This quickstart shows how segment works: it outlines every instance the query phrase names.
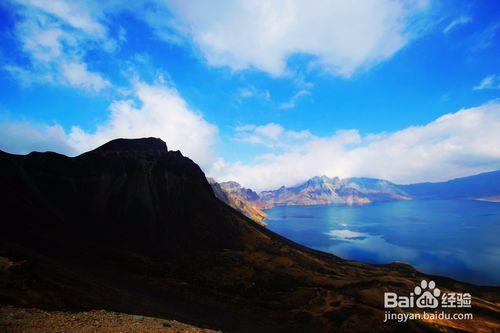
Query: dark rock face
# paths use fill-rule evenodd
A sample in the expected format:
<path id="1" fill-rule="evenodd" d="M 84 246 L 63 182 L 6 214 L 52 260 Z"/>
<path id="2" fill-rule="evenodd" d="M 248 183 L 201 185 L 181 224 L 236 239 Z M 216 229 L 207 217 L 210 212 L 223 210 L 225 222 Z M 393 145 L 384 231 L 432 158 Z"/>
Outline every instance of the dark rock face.
<path id="1" fill-rule="evenodd" d="M 94 150 L 94 152 L 102 152 L 100 153 L 109 152 L 153 152 L 164 153 L 168 151 L 166 143 L 160 139 L 149 137 L 151 138 L 131 139 L 116 139 L 109 142 L 101 146 Z"/>
<path id="2" fill-rule="evenodd" d="M 417 322 L 383 324 L 382 292 L 389 289 L 407 295 L 421 279 L 429 277 L 404 264 L 372 265 L 348 261 L 298 245 L 267 230 L 217 199 L 200 168 L 179 152 L 167 151 L 165 143 L 156 139 L 114 140 L 95 150 L 73 158 L 53 153 L 32 153 L 23 157 L 0 152 L 0 304 L 66 311 L 101 309 L 180 320 L 201 326 L 237 332 L 389 332 L 393 331 L 420 332 L 430 328 L 430 324 Z M 499 289 L 474 286 L 439 277 L 432 277 L 441 290 L 472 293 L 474 320 L 459 329 L 472 332 L 499 324 Z M 434 324 L 442 328 L 448 324 L 439 321 Z"/>
<path id="3" fill-rule="evenodd" d="M 3 225 L 7 233 L 12 229 L 13 233 L 28 226 L 44 233 L 62 227 L 84 234 L 92 240 L 149 251 L 159 251 L 176 252 L 195 247 L 204 248 L 240 247 L 239 231 L 224 214 L 200 168 L 179 152 L 168 152 L 165 143 L 159 139 L 119 140 L 109 142 L 93 151 L 71 158 L 52 153 L 32 153 L 26 156 L 18 156 L 1 153 L 0 164 L 3 171 L 0 177 L 0 183 L 3 189 L 0 194 L 1 205 L 16 223 Z"/>

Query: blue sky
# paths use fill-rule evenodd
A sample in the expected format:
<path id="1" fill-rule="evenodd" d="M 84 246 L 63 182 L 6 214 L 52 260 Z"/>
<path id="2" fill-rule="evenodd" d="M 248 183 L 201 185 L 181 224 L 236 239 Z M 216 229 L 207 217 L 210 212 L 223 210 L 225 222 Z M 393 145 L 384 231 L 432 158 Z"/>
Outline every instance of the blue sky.
<path id="1" fill-rule="evenodd" d="M 221 180 L 233 179 L 253 188 L 262 189 L 299 182 L 315 175 L 380 177 L 401 183 L 442 180 L 500 168 L 500 4 L 496 1 L 334 1 L 330 2 L 286 1 L 136 1 L 133 6 L 125 2 L 17 0 L 0 4 L 0 149 L 15 153 L 52 150 L 74 156 L 116 137 L 156 136 L 163 138 L 171 149 L 179 149 L 200 164 L 205 172 Z"/>

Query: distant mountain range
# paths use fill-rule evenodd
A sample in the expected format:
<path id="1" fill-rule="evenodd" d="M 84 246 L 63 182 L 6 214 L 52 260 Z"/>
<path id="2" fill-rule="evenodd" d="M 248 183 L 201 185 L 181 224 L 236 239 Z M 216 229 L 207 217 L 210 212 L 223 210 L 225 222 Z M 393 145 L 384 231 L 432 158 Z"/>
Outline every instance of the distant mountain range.
<path id="1" fill-rule="evenodd" d="M 265 214 L 262 210 L 268 209 L 274 206 L 301 205 L 320 205 L 337 204 L 360 205 L 378 202 L 401 200 L 426 199 L 472 199 L 492 201 L 500 201 L 500 170 L 443 182 L 402 185 L 395 184 L 386 180 L 370 178 L 349 178 L 341 179 L 337 177 L 317 176 L 297 185 L 288 187 L 283 186 L 275 190 L 268 190 L 257 193 L 253 190 L 241 187 L 238 183 L 233 181 L 220 183 L 210 180 L 217 197 L 239 211 L 260 223 L 264 223 Z"/>
<path id="2" fill-rule="evenodd" d="M 466 321 L 459 329 L 464 332 L 486 331 L 492 327 L 498 327 L 500 288 L 480 287 L 437 276 L 428 276 L 403 263 L 376 265 L 349 261 L 296 244 L 259 225 L 216 198 L 213 187 L 261 206 L 267 205 L 260 196 L 233 183 L 210 186 L 203 172 L 194 162 L 177 151 L 169 151 L 165 142 L 154 138 L 132 140 L 114 140 L 96 149 L 73 158 L 54 153 L 31 153 L 27 155 L 14 155 L 0 152 L 0 312 L 15 320 L 17 326 L 8 326 L 0 319 L 0 332 L 53 332 L 45 320 L 30 322 L 25 319 L 26 311 L 19 318 L 2 311 L 2 306 L 9 305 L 22 309 L 37 309 L 62 312 L 73 317 L 83 310 L 102 310 L 135 314 L 133 330 L 116 329 L 112 331 L 174 331 L 167 319 L 228 332 L 425 332 L 433 330 L 449 331 L 448 321 L 438 320 L 431 323 L 416 321 L 384 323 L 383 292 L 389 290 L 406 295 L 423 279 L 436 281 L 440 289 L 472 293 L 475 305 L 466 311 L 473 313 L 474 321 Z M 333 181 L 329 192 L 320 177 L 296 193 L 308 193 L 304 188 L 316 188 L 319 194 L 334 192 L 341 198 L 363 191 L 365 198 L 380 198 L 371 190 L 379 188 L 398 197 L 400 193 L 389 184 L 369 181 Z M 148 328 L 145 315 L 162 319 L 164 327 Z M 93 331 L 102 331 L 95 321 Z M 18 329 L 23 322 L 28 329 Z"/>
<path id="3" fill-rule="evenodd" d="M 500 198 L 500 170 L 488 172 L 466 177 L 458 178 L 443 182 L 430 183 L 430 182 L 407 185 L 397 185 L 401 190 L 409 194 L 412 198 L 419 199 L 475 199 L 491 201 L 498 201 Z"/>
<path id="4" fill-rule="evenodd" d="M 283 186 L 276 190 L 264 191 L 260 193 L 261 200 L 269 205 L 316 205 L 339 204 L 365 204 L 378 201 L 405 200 L 412 199 L 408 195 L 394 184 L 385 180 L 365 178 L 351 178 L 341 179 L 337 177 L 331 178 L 324 176 L 319 177 L 314 177 L 301 184 L 290 187 Z"/>

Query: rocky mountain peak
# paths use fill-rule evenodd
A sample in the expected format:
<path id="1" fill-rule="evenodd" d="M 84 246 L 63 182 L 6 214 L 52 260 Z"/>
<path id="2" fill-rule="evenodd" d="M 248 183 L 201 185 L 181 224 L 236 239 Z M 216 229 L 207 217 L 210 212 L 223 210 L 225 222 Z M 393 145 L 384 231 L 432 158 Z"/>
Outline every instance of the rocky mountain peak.
<path id="1" fill-rule="evenodd" d="M 234 181 L 227 181 L 225 182 L 221 182 L 220 185 L 227 190 L 239 190 L 242 188 L 241 186 L 238 182 Z"/>
<path id="2" fill-rule="evenodd" d="M 120 138 L 110 141 L 95 149 L 93 152 L 107 153 L 108 152 L 168 152 L 167 144 L 162 140 L 158 138 L 150 137 L 149 138 L 129 139 Z"/>

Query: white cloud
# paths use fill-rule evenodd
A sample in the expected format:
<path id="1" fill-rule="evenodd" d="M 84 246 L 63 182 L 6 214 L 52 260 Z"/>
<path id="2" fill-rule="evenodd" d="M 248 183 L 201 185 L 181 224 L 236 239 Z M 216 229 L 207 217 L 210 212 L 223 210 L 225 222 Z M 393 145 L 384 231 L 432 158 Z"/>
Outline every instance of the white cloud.
<path id="1" fill-rule="evenodd" d="M 260 98 L 266 101 L 270 101 L 271 97 L 270 93 L 267 89 L 261 90 L 253 86 L 246 86 L 248 87 L 240 88 L 238 91 L 238 95 L 239 101 L 250 98 Z"/>
<path id="2" fill-rule="evenodd" d="M 401 1 L 379 0 L 347 1 L 308 1 L 304 0 L 282 1 L 253 0 L 249 1 L 207 1 L 195 2 L 172 0 L 167 2 L 175 21 L 168 24 L 158 18 L 165 13 L 160 10 L 153 12 L 145 19 L 160 32 L 169 31 L 167 40 L 170 40 L 172 27 L 192 40 L 210 65 L 217 66 L 227 66 L 234 70 L 253 68 L 267 72 L 273 75 L 284 75 L 287 71 L 287 59 L 294 54 L 312 55 L 321 66 L 339 75 L 348 76 L 359 70 L 373 65 L 389 58 L 406 45 L 413 35 L 417 15 L 423 14 L 428 7 L 427 1 Z"/>
<path id="3" fill-rule="evenodd" d="M 99 84 L 82 85 L 79 80 L 68 80 L 61 66 L 65 63 L 85 64 L 88 74 L 102 82 L 108 81 L 87 60 L 90 52 L 114 52 L 121 42 L 126 41 L 126 30 L 118 26 L 115 39 L 110 35 L 110 17 L 124 12 L 146 22 L 158 37 L 170 43 L 182 43 L 186 40 L 191 40 L 210 65 L 227 66 L 234 70 L 253 68 L 275 75 L 281 75 L 291 72 L 286 63 L 292 55 L 307 55 L 316 66 L 333 73 L 347 77 L 360 70 L 374 65 L 391 57 L 418 34 L 418 18 L 428 11 L 427 0 L 385 0 L 329 1 L 283 0 L 271 2 L 263 0 L 238 1 L 232 0 L 226 1 L 220 0 L 195 2 L 176 0 L 153 2 L 142 0 L 126 4 L 115 1 L 105 2 L 94 0 L 83 1 L 58 0 L 10 0 L 14 5 L 17 20 L 14 34 L 30 61 L 28 66 L 16 62 L 7 64 L 3 69 L 26 83 L 45 83 L 70 85 L 77 88 L 95 90 L 110 86 Z M 264 92 L 264 98 L 269 99 L 269 93 Z M 22 66 L 23 72 L 13 69 Z"/>
<path id="4" fill-rule="evenodd" d="M 103 9 L 92 2 L 87 3 L 61 0 L 13 0 L 18 20 L 15 25 L 14 33 L 24 53 L 28 56 L 29 64 L 6 63 L 2 68 L 19 80 L 23 84 L 45 83 L 66 85 L 86 90 L 97 91 L 111 85 L 100 73 L 90 70 L 83 59 L 89 50 L 100 50 L 104 52 L 113 52 L 118 43 L 108 36 L 107 27 L 100 22 L 105 19 Z"/>
<path id="5" fill-rule="evenodd" d="M 189 107 L 174 88 L 157 85 L 149 85 L 142 83 L 137 83 L 135 90 L 135 94 L 140 104 L 139 108 L 135 106 L 132 100 L 116 101 L 111 105 L 111 115 L 107 122 L 98 126 L 97 130 L 93 133 L 88 133 L 77 127 L 72 128 L 69 138 L 70 143 L 83 151 L 94 148 L 112 139 L 120 137 L 158 137 L 163 139 L 171 150 L 181 150 L 183 154 L 193 159 L 203 167 L 208 168 L 216 159 L 213 148 L 218 132 L 217 127 L 205 121 L 203 117 Z"/>
<path id="6" fill-rule="evenodd" d="M 26 6 L 29 6 L 40 11 L 53 16 L 72 27 L 79 29 L 85 32 L 85 33 L 100 37 L 104 37 L 106 34 L 106 30 L 102 24 L 97 20 L 102 19 L 103 13 L 90 2 L 85 3 L 76 1 L 54 0 L 18 0 L 17 2 Z"/>
<path id="7" fill-rule="evenodd" d="M 61 64 L 61 69 L 62 79 L 66 82 L 71 86 L 78 87 L 88 90 L 98 91 L 106 87 L 110 86 L 110 83 L 99 75 L 95 73 L 89 72 L 85 63 L 70 62 Z"/>
<path id="8" fill-rule="evenodd" d="M 13 77 L 23 86 L 30 86 L 37 83 L 47 83 L 52 81 L 52 77 L 50 73 L 38 73 L 38 75 L 33 75 L 33 72 L 29 70 L 17 65 L 8 64 L 4 65 L 2 69 L 8 73 Z"/>
<path id="9" fill-rule="evenodd" d="M 446 34 L 459 27 L 467 24 L 471 22 L 471 18 L 467 16 L 460 16 L 460 17 L 452 21 L 443 29 L 443 33 Z"/>
<path id="10" fill-rule="evenodd" d="M 59 125 L 53 125 L 37 124 L 25 121 L 18 121 L 14 122 L 4 121 L 0 123 L 0 149 L 9 152 L 21 154 L 26 154 L 32 151 L 45 151 L 50 150 L 69 155 L 75 155 L 78 151 L 67 142 L 67 136 L 63 128 Z"/>
<path id="11" fill-rule="evenodd" d="M 238 91 L 238 96 L 241 98 L 249 98 L 254 96 L 256 92 L 254 87 L 247 87 L 247 88 L 243 88 Z"/>
<path id="12" fill-rule="evenodd" d="M 117 100 L 110 107 L 110 118 L 91 132 L 75 127 L 66 132 L 60 125 L 44 125 L 25 122 L 0 122 L 0 148 L 10 152 L 25 153 L 34 150 L 51 150 L 73 155 L 92 149 L 109 140 L 119 137 L 129 138 L 155 136 L 164 139 L 171 150 L 178 149 L 198 163 L 209 174 L 220 180 L 237 180 L 245 186 L 259 190 L 295 184 L 317 175 L 348 177 L 359 176 L 382 178 L 401 183 L 428 181 L 439 181 L 500 168 L 500 102 L 494 102 L 448 114 L 422 126 L 413 126 L 396 132 L 362 135 L 356 130 L 340 130 L 329 136 L 316 136 L 307 131 L 291 131 L 276 123 L 261 125 L 246 125 L 238 127 L 236 139 L 249 144 L 265 146 L 270 152 L 257 156 L 252 163 L 228 163 L 217 156 L 213 146 L 218 138 L 217 127 L 209 123 L 198 113 L 190 109 L 174 88 L 156 84 L 136 83 L 134 90 L 134 100 Z"/>
<path id="13" fill-rule="evenodd" d="M 300 90 L 290 98 L 290 100 L 284 103 L 281 103 L 279 106 L 280 109 L 291 109 L 295 108 L 298 101 L 300 99 L 305 96 L 310 95 L 310 91 L 306 89 L 302 89 Z"/>
<path id="14" fill-rule="evenodd" d="M 284 131 L 283 127 L 279 125 L 272 123 L 265 125 L 256 127 L 254 131 L 255 131 L 256 134 L 263 136 L 267 138 L 274 139 L 274 140 L 278 138 Z"/>
<path id="15" fill-rule="evenodd" d="M 401 183 L 428 181 L 439 181 L 500 168 L 500 110 L 500 102 L 493 102 L 478 107 L 461 110 L 455 113 L 445 115 L 425 125 L 409 127 L 397 132 L 363 136 L 355 130 L 337 131 L 333 136 L 323 137 L 309 135 L 304 141 L 291 144 L 286 136 L 282 135 L 270 146 L 262 135 L 252 143 L 275 148 L 272 152 L 257 157 L 253 163 L 219 163 L 211 174 L 220 180 L 237 180 L 245 186 L 259 190 L 273 188 L 283 185 L 292 185 L 317 175 L 339 176 L 343 177 L 362 176 L 382 178 Z M 253 131 L 251 127 L 246 127 L 247 132 Z M 288 132 L 283 128 L 281 133 Z"/>
<path id="16" fill-rule="evenodd" d="M 314 83 L 306 81 L 301 73 L 297 73 L 293 80 L 294 84 L 296 85 L 299 90 L 286 102 L 281 103 L 279 106 L 280 109 L 291 109 L 295 108 L 299 100 L 311 94 L 311 90 L 314 88 Z"/>
<path id="17" fill-rule="evenodd" d="M 300 143 L 307 139 L 312 137 L 311 133 L 307 130 L 301 131 L 285 130 L 281 125 L 273 123 L 269 123 L 267 124 L 258 126 L 249 124 L 237 127 L 236 130 L 239 134 L 234 138 L 238 141 L 254 144 L 261 144 L 271 148 L 281 148 Z"/>
<path id="18" fill-rule="evenodd" d="M 486 77 L 476 86 L 472 88 L 474 89 L 472 90 L 494 89 L 500 89 L 500 76 L 496 75 L 490 75 Z"/>
<path id="19" fill-rule="evenodd" d="M 159 137 L 166 142 L 170 150 L 181 150 L 183 154 L 193 159 L 207 170 L 218 160 L 213 149 L 218 133 L 217 127 L 209 123 L 198 113 L 190 109 L 174 88 L 158 84 L 136 83 L 134 91 L 134 97 L 137 103 L 131 100 L 118 100 L 112 103 L 110 107 L 111 112 L 108 120 L 97 126 L 96 131 L 92 132 L 85 131 L 79 127 L 73 127 L 69 132 L 65 132 L 59 125 L 49 126 L 26 123 L 20 123 L 4 122 L 0 123 L 0 146 L 9 152 L 26 153 L 32 150 L 52 150 L 72 155 L 93 149 L 110 140 L 118 138 Z"/>

